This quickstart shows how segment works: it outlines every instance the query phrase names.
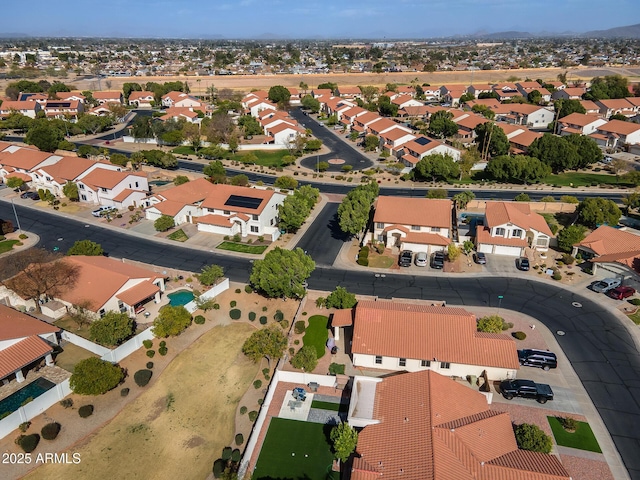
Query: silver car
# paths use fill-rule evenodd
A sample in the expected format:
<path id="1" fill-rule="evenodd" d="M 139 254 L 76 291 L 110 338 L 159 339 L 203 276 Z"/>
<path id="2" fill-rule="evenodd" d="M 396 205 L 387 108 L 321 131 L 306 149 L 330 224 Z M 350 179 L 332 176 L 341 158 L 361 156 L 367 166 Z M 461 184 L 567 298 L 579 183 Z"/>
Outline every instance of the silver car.
<path id="1" fill-rule="evenodd" d="M 605 293 L 614 288 L 618 287 L 621 283 L 621 279 L 611 278 L 606 278 L 596 283 L 592 287 L 593 291 L 600 293 Z"/>
<path id="2" fill-rule="evenodd" d="M 427 265 L 427 253 L 425 252 L 418 252 L 415 257 L 415 265 L 419 267 L 426 267 Z"/>

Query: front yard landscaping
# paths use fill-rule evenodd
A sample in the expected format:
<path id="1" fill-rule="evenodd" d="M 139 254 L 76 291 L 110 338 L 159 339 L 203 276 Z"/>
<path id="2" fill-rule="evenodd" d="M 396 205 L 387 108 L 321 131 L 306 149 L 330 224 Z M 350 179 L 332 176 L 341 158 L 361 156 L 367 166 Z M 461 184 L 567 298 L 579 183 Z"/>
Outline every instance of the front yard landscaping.
<path id="1" fill-rule="evenodd" d="M 572 433 L 564 429 L 557 417 L 547 416 L 548 420 L 557 444 L 563 446 L 583 450 L 601 453 L 599 445 L 588 423 L 577 421 L 577 429 Z"/>
<path id="2" fill-rule="evenodd" d="M 280 167 L 284 166 L 283 157 L 289 155 L 290 153 L 286 150 L 264 151 L 258 150 L 252 150 L 234 154 L 229 157 L 229 160 L 243 162 L 247 156 L 253 154 L 257 159 L 253 159 L 252 163 L 256 165 L 267 166 Z"/>
<path id="3" fill-rule="evenodd" d="M 14 245 L 21 243 L 19 240 L 5 240 L 0 242 L 0 254 L 5 253 L 13 249 Z"/>
<path id="4" fill-rule="evenodd" d="M 226 250 L 243 253 L 256 254 L 262 254 L 268 247 L 268 245 L 252 245 L 228 241 L 224 241 L 215 248 Z"/>
<path id="5" fill-rule="evenodd" d="M 167 238 L 168 238 L 175 241 L 184 242 L 188 240 L 188 237 L 185 232 L 181 229 L 178 230 L 170 234 Z"/>
<path id="6" fill-rule="evenodd" d="M 309 324 L 306 329 L 303 339 L 303 343 L 306 347 L 308 345 L 316 348 L 317 358 L 319 359 L 324 356 L 326 348 L 326 343 L 328 339 L 328 332 L 327 327 L 328 321 L 328 317 L 321 315 L 315 315 L 309 318 Z"/>
<path id="7" fill-rule="evenodd" d="M 325 428 L 332 428 L 318 423 L 309 423 L 300 421 L 278 418 L 272 418 L 252 478 L 259 480 L 292 478 L 297 478 L 309 480 L 336 480 L 340 477 L 338 472 L 332 472 L 332 465 L 333 457 Z"/>

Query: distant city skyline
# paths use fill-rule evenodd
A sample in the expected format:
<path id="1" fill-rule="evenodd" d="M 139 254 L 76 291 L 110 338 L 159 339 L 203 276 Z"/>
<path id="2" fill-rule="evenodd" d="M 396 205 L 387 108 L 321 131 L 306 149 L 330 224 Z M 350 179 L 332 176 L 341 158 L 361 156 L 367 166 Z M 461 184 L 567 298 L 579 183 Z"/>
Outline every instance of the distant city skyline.
<path id="1" fill-rule="evenodd" d="M 331 0 L 157 0 L 112 0 L 108 2 L 95 0 L 66 0 L 59 2 L 31 0 L 28 15 L 23 5 L 13 1 L 3 6 L 5 22 L 0 35 L 23 34 L 35 37 L 54 36 L 153 38 L 366 38 L 372 39 L 397 38 L 428 38 L 511 31 L 560 34 L 568 32 L 578 33 L 640 23 L 640 11 L 637 7 L 637 0 L 612 0 L 605 2 L 598 0 L 540 0 L 536 2 L 516 2 L 503 0 L 398 0 L 391 2 L 384 0 L 358 0 L 350 2 Z"/>

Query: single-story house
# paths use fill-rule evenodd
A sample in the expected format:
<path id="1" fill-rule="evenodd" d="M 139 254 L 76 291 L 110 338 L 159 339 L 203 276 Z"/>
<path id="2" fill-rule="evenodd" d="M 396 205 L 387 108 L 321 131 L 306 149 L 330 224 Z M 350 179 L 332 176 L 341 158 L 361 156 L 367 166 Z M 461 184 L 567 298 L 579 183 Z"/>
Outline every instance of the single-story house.
<path id="1" fill-rule="evenodd" d="M 593 265 L 593 270 L 594 275 L 599 267 L 614 275 L 636 279 L 640 278 L 640 236 L 624 230 L 604 225 L 599 227 L 588 235 L 580 242 L 574 245 L 572 255 L 580 254 L 583 259 L 590 260 Z"/>

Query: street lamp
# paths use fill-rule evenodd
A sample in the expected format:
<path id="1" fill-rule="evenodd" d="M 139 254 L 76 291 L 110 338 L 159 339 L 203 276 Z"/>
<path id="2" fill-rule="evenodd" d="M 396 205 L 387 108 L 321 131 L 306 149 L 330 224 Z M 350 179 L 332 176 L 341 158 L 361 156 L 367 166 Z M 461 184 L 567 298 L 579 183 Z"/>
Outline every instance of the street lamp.
<path id="1" fill-rule="evenodd" d="M 16 222 L 18 229 L 19 232 L 21 229 L 19 220 L 13 199 L 11 199 L 11 202 L 15 218 L 16 218 Z"/>
<path id="2" fill-rule="evenodd" d="M 319 155 L 317 155 L 317 173 L 319 176 Z"/>

